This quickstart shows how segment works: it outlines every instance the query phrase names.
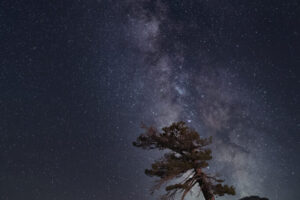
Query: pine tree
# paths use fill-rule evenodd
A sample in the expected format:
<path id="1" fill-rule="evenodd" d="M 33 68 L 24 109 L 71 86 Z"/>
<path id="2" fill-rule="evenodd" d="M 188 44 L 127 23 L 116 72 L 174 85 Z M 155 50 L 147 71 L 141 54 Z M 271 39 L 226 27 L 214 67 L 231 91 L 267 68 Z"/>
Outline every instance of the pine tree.
<path id="1" fill-rule="evenodd" d="M 143 126 L 145 133 L 141 134 L 133 144 L 135 146 L 144 149 L 152 149 L 165 150 L 163 157 L 152 164 L 151 169 L 146 169 L 145 174 L 151 177 L 158 177 L 157 182 L 153 188 L 153 191 L 159 189 L 162 185 L 167 183 L 172 180 L 172 184 L 165 186 L 166 193 L 160 198 L 164 200 L 174 199 L 177 194 L 181 194 L 181 199 L 183 200 L 192 188 L 197 184 L 203 195 L 206 200 L 215 200 L 215 195 L 222 196 L 226 194 L 235 195 L 235 190 L 233 186 L 223 185 L 224 180 L 219 179 L 215 176 L 210 175 L 204 172 L 204 168 L 208 167 L 208 161 L 212 159 L 211 150 L 207 146 L 212 143 L 212 138 L 200 138 L 199 134 L 194 130 L 186 126 L 186 123 L 182 122 L 173 123 L 171 126 L 162 128 L 162 132 L 159 132 L 156 128 L 152 127 Z M 179 181 L 177 183 L 173 183 L 175 181 Z"/>

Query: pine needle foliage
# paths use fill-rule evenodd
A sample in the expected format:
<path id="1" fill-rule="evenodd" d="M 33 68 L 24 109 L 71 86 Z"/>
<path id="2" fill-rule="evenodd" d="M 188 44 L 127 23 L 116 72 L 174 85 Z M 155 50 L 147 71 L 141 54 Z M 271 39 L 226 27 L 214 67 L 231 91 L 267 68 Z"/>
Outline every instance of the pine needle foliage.
<path id="1" fill-rule="evenodd" d="M 207 146 L 212 143 L 212 138 L 201 138 L 196 131 L 190 128 L 182 121 L 173 124 L 167 127 L 162 128 L 162 132 L 160 132 L 154 127 L 148 127 L 144 125 L 141 127 L 146 131 L 139 136 L 133 144 L 135 146 L 147 150 L 155 149 L 162 150 L 167 150 L 165 154 L 158 160 L 151 164 L 151 168 L 145 170 L 145 174 L 151 177 L 156 177 L 158 178 L 157 182 L 153 188 L 153 191 L 158 189 L 165 184 L 172 180 L 180 180 L 179 183 L 167 185 L 165 189 L 166 193 L 160 199 L 165 200 L 174 199 L 177 194 L 181 195 L 181 199 L 183 200 L 196 184 L 199 188 L 199 192 L 202 192 L 205 199 L 208 200 L 214 200 L 214 196 L 222 196 L 226 194 L 235 195 L 235 187 L 222 184 L 225 181 L 214 176 L 204 173 L 203 169 L 209 166 L 208 160 L 212 160 L 211 151 Z"/>

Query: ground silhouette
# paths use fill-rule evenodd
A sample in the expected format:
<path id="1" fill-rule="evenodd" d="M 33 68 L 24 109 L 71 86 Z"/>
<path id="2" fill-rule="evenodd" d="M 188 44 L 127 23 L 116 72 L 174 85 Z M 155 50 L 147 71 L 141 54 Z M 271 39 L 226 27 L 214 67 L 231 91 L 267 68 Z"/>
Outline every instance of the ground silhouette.
<path id="1" fill-rule="evenodd" d="M 267 198 L 262 198 L 258 196 L 248 196 L 250 197 L 245 197 L 239 200 L 270 200 Z"/>

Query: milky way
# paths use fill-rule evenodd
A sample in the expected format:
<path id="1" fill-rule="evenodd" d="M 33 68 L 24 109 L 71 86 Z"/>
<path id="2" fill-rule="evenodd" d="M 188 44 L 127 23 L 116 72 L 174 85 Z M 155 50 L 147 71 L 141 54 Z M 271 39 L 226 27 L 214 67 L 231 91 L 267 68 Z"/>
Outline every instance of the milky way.
<path id="1" fill-rule="evenodd" d="M 160 1 L 155 3 L 146 1 L 140 4 L 131 4 L 134 9 L 133 13 L 128 19 L 128 30 L 131 36 L 131 41 L 139 50 L 138 57 L 142 57 L 140 66 L 143 70 L 137 77 L 137 84 L 143 84 L 142 90 L 147 105 L 143 112 L 149 122 L 159 127 L 166 126 L 175 121 L 183 120 L 193 127 L 197 129 L 202 136 L 213 136 L 214 140 L 213 151 L 214 159 L 208 172 L 212 171 L 224 175 L 225 179 L 236 187 L 238 197 L 253 195 L 267 196 L 272 199 L 281 199 L 278 191 L 282 185 L 276 181 L 282 179 L 283 174 L 273 173 L 279 170 L 273 157 L 282 156 L 278 150 L 273 138 L 269 136 L 263 126 L 268 123 L 270 116 L 260 111 L 266 106 L 256 95 L 251 93 L 239 78 L 233 69 L 240 66 L 230 67 L 214 62 L 208 53 L 210 47 L 204 44 L 210 39 L 211 29 L 203 30 L 192 39 L 203 41 L 203 45 L 199 45 L 193 56 L 193 63 L 189 62 L 189 56 L 185 56 L 190 50 L 185 38 L 185 27 L 192 29 L 207 28 L 201 26 L 202 21 L 183 21 L 171 19 L 172 12 L 168 6 Z M 205 12 L 215 12 L 212 6 L 207 3 Z M 199 7 L 194 8 L 188 7 L 189 12 L 197 12 Z M 223 16 L 214 16 L 218 21 Z M 219 36 L 214 36 L 216 41 Z M 270 188 L 269 183 L 274 183 Z M 173 37 L 173 33 L 179 38 Z M 164 46 L 166 42 L 169 46 Z M 186 11 L 182 8 L 181 12 Z"/>

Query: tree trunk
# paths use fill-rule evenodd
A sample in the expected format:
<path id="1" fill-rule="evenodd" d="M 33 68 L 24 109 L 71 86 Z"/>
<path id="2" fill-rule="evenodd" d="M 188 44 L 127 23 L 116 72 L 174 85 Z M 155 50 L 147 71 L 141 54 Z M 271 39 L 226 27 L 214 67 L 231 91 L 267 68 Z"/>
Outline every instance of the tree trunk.
<path id="1" fill-rule="evenodd" d="M 213 192 L 211 188 L 211 183 L 207 180 L 206 176 L 199 167 L 197 170 L 196 168 L 196 172 L 199 177 L 200 177 L 198 181 L 198 183 L 200 187 L 202 192 L 205 199 L 206 200 L 215 200 Z"/>

